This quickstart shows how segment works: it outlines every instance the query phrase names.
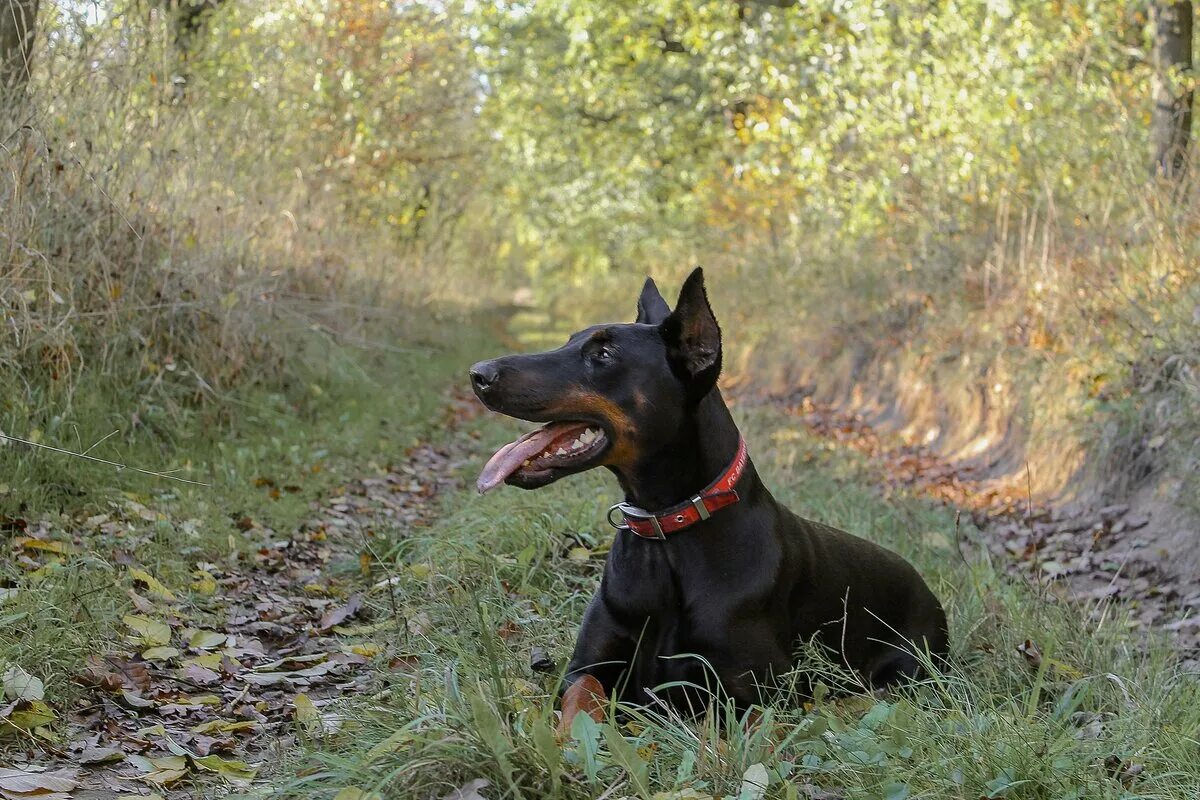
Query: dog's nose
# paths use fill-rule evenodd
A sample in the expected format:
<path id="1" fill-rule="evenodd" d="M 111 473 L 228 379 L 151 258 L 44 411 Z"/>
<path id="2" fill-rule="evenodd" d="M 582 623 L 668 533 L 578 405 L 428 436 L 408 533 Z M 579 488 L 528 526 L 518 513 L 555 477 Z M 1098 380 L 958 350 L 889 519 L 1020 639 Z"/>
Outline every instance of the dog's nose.
<path id="1" fill-rule="evenodd" d="M 484 361 L 476 364 L 470 368 L 469 373 L 474 387 L 477 392 L 486 392 L 495 384 L 499 376 L 499 370 L 493 361 Z"/>

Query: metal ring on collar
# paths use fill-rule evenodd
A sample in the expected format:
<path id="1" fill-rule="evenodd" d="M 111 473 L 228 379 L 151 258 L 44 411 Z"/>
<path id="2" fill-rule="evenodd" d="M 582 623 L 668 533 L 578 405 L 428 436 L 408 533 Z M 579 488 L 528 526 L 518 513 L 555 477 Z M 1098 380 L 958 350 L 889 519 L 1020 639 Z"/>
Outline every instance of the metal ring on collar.
<path id="1" fill-rule="evenodd" d="M 630 527 L 625 520 L 625 513 L 624 509 L 625 503 L 618 503 L 611 506 L 608 510 L 606 517 L 609 524 L 614 528 L 618 530 L 630 530 Z M 612 515 L 614 511 L 620 511 L 622 522 L 618 523 L 613 520 Z"/>

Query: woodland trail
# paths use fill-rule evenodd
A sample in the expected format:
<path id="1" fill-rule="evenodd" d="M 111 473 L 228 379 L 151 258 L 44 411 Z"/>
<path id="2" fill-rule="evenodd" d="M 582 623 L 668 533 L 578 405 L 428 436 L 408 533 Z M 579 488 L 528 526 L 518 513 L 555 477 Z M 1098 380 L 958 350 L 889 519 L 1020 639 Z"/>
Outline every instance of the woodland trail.
<path id="1" fill-rule="evenodd" d="M 197 562 L 188 596 L 170 590 L 138 562 L 136 543 L 118 512 L 82 522 L 89 549 L 109 550 L 132 578 L 126 640 L 87 657 L 85 668 L 72 679 L 85 689 L 67 715 L 65 744 L 29 741 L 26 763 L 4 764 L 41 778 L 59 777 L 75 786 L 68 794 L 38 795 L 39 800 L 209 797 L 269 782 L 272 770 L 301 736 L 314 740 L 337 732 L 345 720 L 327 708 L 333 701 L 385 691 L 386 674 L 414 669 L 418 656 L 406 648 L 410 633 L 419 631 L 423 620 L 400 613 L 388 592 L 393 579 L 380 551 L 428 523 L 445 491 L 461 485 L 467 439 L 455 431 L 460 421 L 477 413 L 473 403 L 454 395 L 447 402 L 440 441 L 416 444 L 393 463 L 351 480 L 323 501 L 311 503 L 311 517 L 293 530 L 273 530 L 246 516 L 235 522 L 245 540 L 221 563 Z M 272 494 L 297 490 L 262 477 L 261 489 Z M 36 527 L 23 533 L 34 540 L 46 530 Z M 25 712 L 41 701 L 30 697 Z M 148 513 L 134 505 L 126 511 Z"/>
<path id="2" fill-rule="evenodd" d="M 1028 493 L 1002 489 L 979 479 L 970 469 L 953 464 L 920 446 L 901 444 L 882 436 L 858 416 L 817 404 L 807 398 L 770 400 L 771 404 L 800 419 L 813 434 L 866 455 L 877 470 L 883 495 L 901 489 L 944 503 L 968 516 L 975 529 L 970 545 L 1002 564 L 1009 573 L 1035 585 L 1049 602 L 1066 601 L 1080 603 L 1094 619 L 1103 617 L 1114 603 L 1133 608 L 1133 621 L 1140 631 L 1161 630 L 1170 636 L 1187 668 L 1200 668 L 1200 576 L 1182 577 L 1164 569 L 1172 554 L 1156 547 L 1153 541 L 1139 533 L 1150 519 L 1122 504 L 1096 508 L 1030 502 Z"/>

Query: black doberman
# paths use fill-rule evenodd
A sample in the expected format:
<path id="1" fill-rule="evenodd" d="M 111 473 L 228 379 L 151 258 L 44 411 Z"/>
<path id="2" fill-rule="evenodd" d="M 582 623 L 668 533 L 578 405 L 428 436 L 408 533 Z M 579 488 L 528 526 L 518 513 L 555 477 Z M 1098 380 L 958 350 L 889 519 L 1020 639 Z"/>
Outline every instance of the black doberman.
<path id="1" fill-rule="evenodd" d="M 573 335 L 563 347 L 541 354 L 512 355 L 476 364 L 469 370 L 476 395 L 488 408 L 523 420 L 550 423 L 497 451 L 481 473 L 477 487 L 483 493 L 503 483 L 532 490 L 601 464 L 614 472 L 626 497 L 608 513 L 617 530 L 599 589 L 586 611 L 564 685 L 562 731 L 566 731 L 581 710 L 601 719 L 606 695 L 615 692 L 622 701 L 647 704 L 650 690 L 663 684 L 710 686 L 712 674 L 738 706 L 746 709 L 760 699 L 760 689 L 791 668 L 800 642 L 815 641 L 873 688 L 920 676 L 919 651 L 944 658 L 949 640 L 942 606 L 913 567 L 893 552 L 844 532 L 798 517 L 773 499 L 746 454 L 746 446 L 716 385 L 722 362 L 721 332 L 706 295 L 701 269 L 696 269 L 684 284 L 673 312 L 649 278 L 642 291 L 635 323 L 593 326 Z M 695 702 L 688 692 L 675 690 L 667 702 Z"/>

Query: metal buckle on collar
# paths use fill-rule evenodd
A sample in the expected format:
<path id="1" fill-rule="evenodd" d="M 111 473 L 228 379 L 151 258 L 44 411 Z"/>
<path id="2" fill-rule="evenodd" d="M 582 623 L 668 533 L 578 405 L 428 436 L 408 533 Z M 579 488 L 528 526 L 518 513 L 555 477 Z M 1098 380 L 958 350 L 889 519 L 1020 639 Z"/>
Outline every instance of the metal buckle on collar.
<path id="1" fill-rule="evenodd" d="M 608 523 L 617 530 L 628 530 L 642 538 L 665 540 L 665 534 L 656 516 L 628 503 L 621 502 L 611 506 L 606 515 Z M 646 536 L 633 529 L 628 523 L 629 517 L 650 521 L 655 532 L 655 536 Z M 619 523 L 613 520 L 613 511 L 619 511 L 625 520 Z"/>

